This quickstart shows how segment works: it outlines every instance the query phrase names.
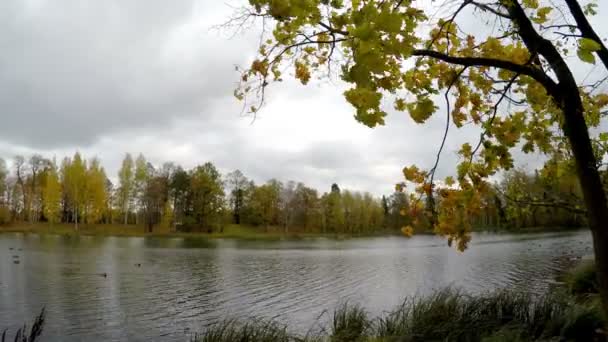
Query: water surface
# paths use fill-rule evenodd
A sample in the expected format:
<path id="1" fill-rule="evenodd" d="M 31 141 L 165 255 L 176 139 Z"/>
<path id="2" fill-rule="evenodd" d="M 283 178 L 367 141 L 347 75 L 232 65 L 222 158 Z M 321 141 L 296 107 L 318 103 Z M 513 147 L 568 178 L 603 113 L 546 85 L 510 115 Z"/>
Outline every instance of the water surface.
<path id="1" fill-rule="evenodd" d="M 585 232 L 516 235 L 478 234 L 465 254 L 445 246 L 445 240 L 430 236 L 417 236 L 412 239 L 395 237 L 343 240 L 315 239 L 296 241 L 247 241 L 225 240 L 206 241 L 185 239 L 47 236 L 12 234 L 0 234 L 0 327 L 15 328 L 34 317 L 44 305 L 48 314 L 43 336 L 45 341 L 138 341 L 153 340 L 186 341 L 191 333 L 226 317 L 258 316 L 278 319 L 302 331 L 310 327 L 322 313 L 345 301 L 361 304 L 370 312 L 379 314 L 394 307 L 406 296 L 423 294 L 451 285 L 473 293 L 500 288 L 509 288 L 543 292 L 559 272 L 573 264 L 578 257 L 592 253 L 590 234 Z"/>

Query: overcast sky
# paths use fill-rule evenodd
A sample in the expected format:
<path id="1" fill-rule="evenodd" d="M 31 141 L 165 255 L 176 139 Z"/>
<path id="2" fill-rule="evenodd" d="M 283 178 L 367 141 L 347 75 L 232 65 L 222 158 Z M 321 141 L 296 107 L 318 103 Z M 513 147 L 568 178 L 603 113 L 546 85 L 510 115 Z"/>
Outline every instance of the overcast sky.
<path id="1" fill-rule="evenodd" d="M 81 0 L 1 0 L 0 5 L 0 105 L 2 112 L 0 127 L 0 157 L 10 159 L 16 154 L 40 153 L 48 157 L 72 155 L 77 149 L 87 157 L 99 156 L 110 177 L 114 178 L 124 153 L 142 153 L 155 165 L 169 160 L 188 168 L 210 160 L 224 173 L 239 168 L 247 176 L 260 183 L 271 178 L 301 181 L 326 192 L 334 181 L 343 188 L 370 191 L 376 194 L 389 193 L 400 179 L 403 165 L 414 163 L 426 168 L 432 165 L 442 132 L 444 115 L 436 115 L 427 126 L 417 126 L 405 113 L 389 113 L 386 126 L 370 129 L 356 122 L 351 108 L 342 97 L 343 88 L 338 84 L 319 82 L 305 87 L 291 81 L 271 89 L 267 105 L 253 123 L 250 117 L 241 117 L 241 105 L 232 96 L 238 77 L 234 65 L 247 65 L 256 49 L 256 31 L 230 38 L 228 33 L 210 28 L 225 21 L 238 1 L 134 0 L 85 1 Z M 456 160 L 455 152 L 459 143 L 478 139 L 476 132 L 452 130 L 439 172 L 444 176 L 452 169 Z M 520 159 L 520 164 L 534 163 L 535 156 Z M 601 36 L 607 37 L 606 25 L 599 25 Z M 608 15 L 602 7 L 600 15 Z"/>

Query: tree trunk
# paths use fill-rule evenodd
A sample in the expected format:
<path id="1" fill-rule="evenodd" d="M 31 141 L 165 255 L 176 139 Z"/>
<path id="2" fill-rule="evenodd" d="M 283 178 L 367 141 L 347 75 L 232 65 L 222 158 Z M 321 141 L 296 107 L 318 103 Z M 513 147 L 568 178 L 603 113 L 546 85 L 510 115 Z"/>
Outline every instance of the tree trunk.
<path id="1" fill-rule="evenodd" d="M 584 108 L 577 83 L 568 65 L 556 47 L 548 40 L 544 38 L 537 32 L 518 1 L 501 0 L 500 3 L 505 6 L 517 27 L 518 34 L 531 52 L 540 54 L 546 59 L 557 77 L 558 83 L 545 80 L 543 85 L 547 91 L 555 100 L 559 107 L 563 110 L 564 118 L 563 131 L 569 142 L 575 160 L 578 177 L 582 190 L 590 228 L 592 232 L 598 281 L 604 313 L 608 314 L 608 231 L 604 226 L 608 221 L 608 208 L 605 191 L 602 184 L 584 115 Z"/>
<path id="2" fill-rule="evenodd" d="M 151 215 L 149 215 L 148 220 L 148 225 L 147 223 L 148 229 L 148 233 L 152 233 L 153 229 L 153 221 Z"/>
<path id="3" fill-rule="evenodd" d="M 575 20 L 580 31 L 583 37 L 590 39 L 594 41 L 599 44 L 601 48 L 595 52 L 600 58 L 605 67 L 608 68 L 608 50 L 602 40 L 597 34 L 589 22 L 583 10 L 580 5 L 578 0 L 566 0 L 565 2 L 569 8 L 572 15 Z"/>
<path id="4" fill-rule="evenodd" d="M 570 142 L 573 153 L 587 211 L 588 223 L 592 233 L 596 266 L 601 298 L 604 310 L 608 314 L 608 231 L 605 226 L 608 222 L 608 207 L 605 193 L 598 170 L 582 108 L 579 101 L 571 99 L 565 103 L 565 124 L 564 131 Z"/>
<path id="5" fill-rule="evenodd" d="M 77 207 L 74 211 L 75 221 L 75 230 L 78 231 L 78 211 Z"/>

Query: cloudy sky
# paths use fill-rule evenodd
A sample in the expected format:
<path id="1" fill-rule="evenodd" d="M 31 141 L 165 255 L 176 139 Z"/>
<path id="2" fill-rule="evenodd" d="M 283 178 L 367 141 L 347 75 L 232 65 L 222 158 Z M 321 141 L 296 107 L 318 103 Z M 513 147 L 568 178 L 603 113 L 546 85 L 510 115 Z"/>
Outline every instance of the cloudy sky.
<path id="1" fill-rule="evenodd" d="M 430 168 L 442 133 L 444 117 L 438 114 L 426 126 L 416 126 L 404 113 L 390 113 L 386 126 L 370 129 L 356 122 L 351 107 L 343 101 L 341 85 L 326 81 L 304 87 L 294 82 L 272 88 L 267 105 L 255 120 L 241 115 L 241 105 L 232 96 L 238 77 L 234 65 L 247 65 L 256 49 L 257 35 L 254 30 L 231 37 L 231 33 L 212 28 L 226 20 L 240 1 L 134 0 L 85 1 L 81 0 L 1 0 L 0 5 L 0 105 L 2 112 L 0 126 L 0 157 L 10 159 L 16 154 L 40 153 L 48 157 L 70 155 L 77 150 L 89 157 L 98 156 L 113 178 L 125 153 L 142 153 L 155 165 L 169 160 L 188 167 L 211 160 L 223 173 L 239 168 L 258 183 L 273 178 L 301 181 L 324 191 L 335 181 L 344 188 L 370 191 L 376 194 L 391 192 L 394 183 L 401 180 L 401 167 L 413 163 Z M 446 175 L 455 162 L 458 142 L 477 140 L 476 132 L 452 130 L 441 166 L 441 174 Z M 602 36 L 608 36 L 608 25 L 598 25 Z M 520 159 L 520 164 L 534 163 L 535 156 Z"/>

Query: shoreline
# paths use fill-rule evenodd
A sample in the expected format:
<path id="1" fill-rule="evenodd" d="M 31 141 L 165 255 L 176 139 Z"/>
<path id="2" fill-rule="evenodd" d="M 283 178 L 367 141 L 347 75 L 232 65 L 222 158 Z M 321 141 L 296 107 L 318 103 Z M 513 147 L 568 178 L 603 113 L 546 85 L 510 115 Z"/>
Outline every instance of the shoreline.
<path id="1" fill-rule="evenodd" d="M 286 232 L 277 227 L 271 227 L 267 230 L 261 227 L 231 224 L 224 227 L 222 232 L 215 231 L 210 233 L 204 232 L 181 232 L 161 231 L 145 232 L 145 227 L 132 225 L 127 226 L 119 225 L 81 225 L 77 231 L 72 225 L 63 224 L 51 226 L 45 223 L 8 226 L 0 226 L 0 234 L 16 233 L 42 235 L 85 236 L 120 237 L 186 238 L 210 240 L 223 239 L 272 241 L 287 240 L 296 240 L 322 238 L 340 240 L 381 237 L 402 237 L 402 233 L 395 231 L 381 230 L 376 232 L 355 234 L 349 233 L 338 233 L 304 232 L 297 230 Z M 573 232 L 588 229 L 585 227 L 531 227 L 527 228 L 503 230 L 499 229 L 475 229 L 470 233 L 481 234 L 489 233 L 494 234 L 523 234 Z M 433 232 L 423 231 L 414 234 L 423 236 L 435 235 Z"/>
<path id="2" fill-rule="evenodd" d="M 303 232 L 299 231 L 287 232 L 278 231 L 275 227 L 269 231 L 262 231 L 264 228 L 250 226 L 229 225 L 224 228 L 223 232 L 214 231 L 210 233 L 204 232 L 171 232 L 165 231 L 145 232 L 145 227 L 141 226 L 134 226 L 108 225 L 107 227 L 103 225 L 94 225 L 82 226 L 76 231 L 72 225 L 59 225 L 51 227 L 45 224 L 34 224 L 32 225 L 8 226 L 0 227 L 0 235 L 4 234 L 15 233 L 43 235 L 80 236 L 125 237 L 132 237 L 175 238 L 187 238 L 209 240 L 223 239 L 272 241 L 287 240 L 298 240 L 316 238 L 322 238 L 340 240 L 376 237 L 402 236 L 399 232 L 381 231 L 374 233 L 356 234 Z"/>

